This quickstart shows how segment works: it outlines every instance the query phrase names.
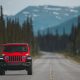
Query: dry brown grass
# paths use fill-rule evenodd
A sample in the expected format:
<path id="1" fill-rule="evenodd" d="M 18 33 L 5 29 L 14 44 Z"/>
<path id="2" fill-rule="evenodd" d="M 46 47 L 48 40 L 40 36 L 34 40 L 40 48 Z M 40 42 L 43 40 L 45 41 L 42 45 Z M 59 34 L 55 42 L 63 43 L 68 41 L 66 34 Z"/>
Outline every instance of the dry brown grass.
<path id="1" fill-rule="evenodd" d="M 71 54 L 73 53 L 63 53 L 66 58 L 69 58 L 79 63 L 80 63 L 80 55 L 78 56 L 79 55 L 76 56 Z"/>

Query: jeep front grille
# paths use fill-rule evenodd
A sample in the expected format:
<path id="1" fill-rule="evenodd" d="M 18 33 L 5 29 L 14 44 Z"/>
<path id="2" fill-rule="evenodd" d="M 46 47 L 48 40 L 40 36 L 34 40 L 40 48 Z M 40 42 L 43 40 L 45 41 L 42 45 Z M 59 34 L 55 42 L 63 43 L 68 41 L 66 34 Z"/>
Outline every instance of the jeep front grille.
<path id="1" fill-rule="evenodd" d="M 22 56 L 9 56 L 9 62 L 18 61 L 22 61 Z"/>

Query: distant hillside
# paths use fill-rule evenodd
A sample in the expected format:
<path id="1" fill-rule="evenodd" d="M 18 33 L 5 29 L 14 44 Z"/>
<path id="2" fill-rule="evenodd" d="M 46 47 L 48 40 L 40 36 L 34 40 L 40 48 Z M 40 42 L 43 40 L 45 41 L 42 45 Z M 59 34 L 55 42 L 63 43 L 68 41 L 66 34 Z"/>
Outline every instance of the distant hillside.
<path id="1" fill-rule="evenodd" d="M 34 31 L 35 33 L 39 30 L 41 30 L 45 29 L 49 27 L 53 27 L 58 28 L 60 33 L 63 31 L 61 31 L 63 26 L 64 26 L 67 32 L 70 32 L 70 28 L 72 24 L 72 23 L 76 23 L 77 17 L 79 14 L 80 16 L 80 7 L 71 8 L 67 7 L 53 6 L 45 5 L 47 6 L 30 6 L 22 10 L 14 16 L 10 18 L 15 18 L 15 17 L 20 19 L 20 23 L 22 24 L 27 17 L 28 16 L 32 16 L 33 22 Z M 56 26 L 58 27 L 55 27 Z"/>
<path id="2" fill-rule="evenodd" d="M 56 29 L 58 31 L 59 35 L 62 35 L 63 34 L 63 30 L 65 30 L 65 32 L 66 34 L 70 34 L 71 33 L 72 25 L 74 25 L 77 26 L 77 23 L 78 23 L 78 17 L 75 17 L 71 19 L 66 21 L 56 26 L 50 28 L 50 32 L 54 34 L 56 33 Z M 43 31 L 44 31 L 44 30 Z M 45 30 L 46 31 L 46 30 Z M 46 32 L 45 33 L 46 33 Z"/>

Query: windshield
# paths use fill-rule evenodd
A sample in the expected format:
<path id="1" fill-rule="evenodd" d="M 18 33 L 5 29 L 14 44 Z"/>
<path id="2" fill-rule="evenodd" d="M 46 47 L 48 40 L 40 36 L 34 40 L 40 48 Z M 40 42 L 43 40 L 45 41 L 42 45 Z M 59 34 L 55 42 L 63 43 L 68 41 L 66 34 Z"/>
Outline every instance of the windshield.
<path id="1" fill-rule="evenodd" d="M 4 49 L 5 52 L 27 52 L 28 50 L 26 47 L 22 46 L 5 46 Z"/>

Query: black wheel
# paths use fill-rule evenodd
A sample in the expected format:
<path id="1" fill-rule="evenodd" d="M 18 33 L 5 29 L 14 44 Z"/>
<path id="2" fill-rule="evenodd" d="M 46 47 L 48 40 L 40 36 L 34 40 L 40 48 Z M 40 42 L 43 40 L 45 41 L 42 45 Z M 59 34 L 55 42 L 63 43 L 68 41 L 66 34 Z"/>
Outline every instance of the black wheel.
<path id="1" fill-rule="evenodd" d="M 28 68 L 28 75 L 32 75 L 32 66 L 31 64 Z"/>
<path id="2" fill-rule="evenodd" d="M 27 69 L 28 75 L 32 75 L 32 60 L 30 65 L 29 65 Z"/>
<path id="3" fill-rule="evenodd" d="M 0 70 L 0 75 L 5 75 L 5 70 Z"/>

